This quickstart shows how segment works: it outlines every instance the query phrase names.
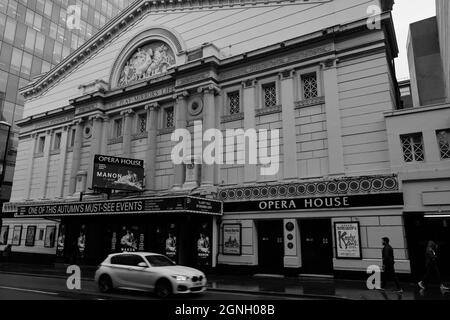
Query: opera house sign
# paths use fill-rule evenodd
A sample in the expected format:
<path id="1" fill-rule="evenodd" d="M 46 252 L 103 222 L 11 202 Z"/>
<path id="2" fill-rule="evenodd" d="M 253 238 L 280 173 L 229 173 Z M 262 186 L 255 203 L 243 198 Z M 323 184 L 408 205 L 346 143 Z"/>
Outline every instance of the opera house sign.
<path id="1" fill-rule="evenodd" d="M 119 86 L 124 86 L 137 81 L 144 80 L 157 75 L 165 73 L 169 68 L 175 64 L 175 60 L 174 55 L 170 47 L 163 42 L 159 41 L 155 41 L 138 48 L 126 62 L 122 70 L 118 83 Z"/>

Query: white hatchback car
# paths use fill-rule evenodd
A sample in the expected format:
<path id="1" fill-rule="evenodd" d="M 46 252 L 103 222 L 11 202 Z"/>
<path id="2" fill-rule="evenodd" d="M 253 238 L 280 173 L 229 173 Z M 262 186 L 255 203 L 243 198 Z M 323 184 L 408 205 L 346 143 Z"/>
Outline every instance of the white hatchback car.
<path id="1" fill-rule="evenodd" d="M 137 252 L 135 253 L 121 253 L 109 255 L 100 265 L 95 274 L 95 279 L 101 292 L 108 292 L 115 288 L 148 291 L 154 291 L 158 297 L 164 298 L 174 294 L 197 293 L 205 291 L 207 280 L 204 273 L 193 268 L 177 265 L 166 256 L 153 253 Z"/>

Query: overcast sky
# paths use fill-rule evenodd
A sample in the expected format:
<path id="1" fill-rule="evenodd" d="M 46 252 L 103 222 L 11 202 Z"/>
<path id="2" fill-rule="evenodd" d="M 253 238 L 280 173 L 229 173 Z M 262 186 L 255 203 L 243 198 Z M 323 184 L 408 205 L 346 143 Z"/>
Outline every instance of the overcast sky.
<path id="1" fill-rule="evenodd" d="M 395 60 L 396 66 L 397 78 L 400 80 L 409 79 L 409 74 L 406 47 L 409 25 L 411 23 L 425 19 L 436 15 L 435 4 L 435 0 L 395 0 L 395 3 L 393 13 L 399 50 L 399 58 Z"/>

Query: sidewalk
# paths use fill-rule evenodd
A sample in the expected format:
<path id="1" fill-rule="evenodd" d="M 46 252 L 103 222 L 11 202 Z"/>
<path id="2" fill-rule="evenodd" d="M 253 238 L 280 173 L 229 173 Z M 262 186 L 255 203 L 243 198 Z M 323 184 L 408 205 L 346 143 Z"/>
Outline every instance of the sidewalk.
<path id="1" fill-rule="evenodd" d="M 276 295 L 294 297 L 303 297 L 323 299 L 377 300 L 450 300 L 450 292 L 442 292 L 436 287 L 432 287 L 424 292 L 419 291 L 416 284 L 410 283 L 403 283 L 404 293 L 400 295 L 388 290 L 386 292 L 367 290 L 365 280 L 360 281 L 316 278 L 301 278 L 289 277 L 281 278 L 253 276 L 249 275 L 237 276 L 212 274 L 208 275 L 208 285 L 210 291 L 232 292 L 260 294 Z M 20 264 L 8 264 L 0 263 L 0 273 L 8 273 L 67 278 L 66 271 L 67 266 L 63 265 L 53 266 L 44 266 Z M 93 281 L 95 271 L 96 267 L 86 266 L 82 266 L 82 279 L 88 281 Z"/>

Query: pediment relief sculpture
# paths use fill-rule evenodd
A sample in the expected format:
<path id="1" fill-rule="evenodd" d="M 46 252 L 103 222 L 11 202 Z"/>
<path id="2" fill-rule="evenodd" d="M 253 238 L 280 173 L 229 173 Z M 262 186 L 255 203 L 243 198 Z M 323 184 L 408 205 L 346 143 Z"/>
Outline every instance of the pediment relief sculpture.
<path id="1" fill-rule="evenodd" d="M 160 41 L 150 43 L 138 48 L 131 56 L 124 66 L 119 79 L 119 86 L 127 85 L 131 83 L 149 78 L 167 72 L 168 68 L 175 64 L 175 58 L 173 53 L 169 46 Z"/>

